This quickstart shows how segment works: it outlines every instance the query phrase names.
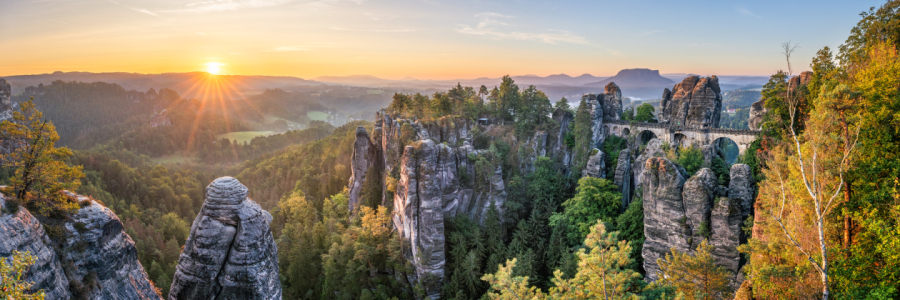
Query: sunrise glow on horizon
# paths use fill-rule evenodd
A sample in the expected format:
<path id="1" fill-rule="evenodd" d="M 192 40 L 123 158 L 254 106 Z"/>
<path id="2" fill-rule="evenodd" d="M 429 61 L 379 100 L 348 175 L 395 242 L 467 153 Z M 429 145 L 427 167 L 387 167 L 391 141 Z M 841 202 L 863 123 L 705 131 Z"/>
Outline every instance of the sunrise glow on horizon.
<path id="1" fill-rule="evenodd" d="M 0 33 L 4 38 L 0 51 L 5 57 L 0 63 L 0 76 L 49 73 L 61 71 L 160 73 L 201 71 L 213 74 L 294 76 L 308 79 L 322 76 L 371 75 L 384 78 L 451 79 L 535 74 L 541 77 L 554 74 L 610 76 L 625 68 L 651 68 L 666 73 L 684 73 L 730 75 L 770 75 L 782 67 L 778 41 L 792 41 L 801 45 L 796 55 L 798 61 L 808 61 L 817 50 L 827 45 L 836 50 L 856 21 L 860 12 L 882 2 L 871 0 L 833 3 L 823 8 L 836 18 L 816 18 L 822 13 L 801 9 L 809 3 L 707 3 L 671 16 L 677 4 L 660 1 L 597 1 L 500 3 L 425 1 L 337 0 L 323 1 L 277 0 L 242 1 L 234 0 L 197 1 L 152 0 L 87 1 L 83 3 L 55 0 L 38 1 L 10 0 L 0 4 Z M 783 26 L 786 19 L 797 26 Z"/>

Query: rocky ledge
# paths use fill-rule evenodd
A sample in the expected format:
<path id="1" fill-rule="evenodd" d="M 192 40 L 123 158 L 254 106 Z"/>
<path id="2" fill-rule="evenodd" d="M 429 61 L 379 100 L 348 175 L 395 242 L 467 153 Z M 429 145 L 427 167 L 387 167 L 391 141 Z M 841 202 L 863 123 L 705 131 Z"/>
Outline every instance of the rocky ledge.
<path id="1" fill-rule="evenodd" d="M 123 224 L 112 211 L 90 198 L 67 192 L 67 195 L 79 201 L 83 206 L 69 218 L 47 228 L 54 228 L 55 236 L 52 240 L 40 222 L 23 207 L 18 207 L 15 212 L 5 211 L 0 215 L 0 259 L 9 257 L 13 250 L 29 252 L 36 257 L 36 262 L 24 279 L 35 283 L 31 290 L 43 290 L 47 299 L 161 299 L 137 259 L 137 251 L 133 240 L 125 233 Z M 5 199 L 0 196 L 0 207 L 6 208 Z"/>

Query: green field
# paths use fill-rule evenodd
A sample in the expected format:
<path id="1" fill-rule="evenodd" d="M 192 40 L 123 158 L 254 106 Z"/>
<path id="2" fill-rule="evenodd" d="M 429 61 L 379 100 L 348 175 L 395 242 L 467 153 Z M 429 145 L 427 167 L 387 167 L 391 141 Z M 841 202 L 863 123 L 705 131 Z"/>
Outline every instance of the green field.
<path id="1" fill-rule="evenodd" d="M 233 132 L 222 134 L 216 136 L 217 139 L 226 138 L 231 140 L 235 140 L 239 143 L 248 142 L 255 137 L 262 136 L 266 136 L 278 133 L 277 132 L 271 131 L 243 131 L 239 132 Z"/>
<path id="2" fill-rule="evenodd" d="M 307 111 L 307 116 L 312 120 L 316 120 L 323 121 L 327 120 L 330 116 L 329 114 L 324 112 L 318 111 L 309 111 L 308 113 Z"/>
<path id="3" fill-rule="evenodd" d="M 158 164 L 172 164 L 185 163 L 193 160 L 193 156 L 186 156 L 179 153 L 164 156 L 156 158 L 152 158 L 152 161 Z"/>

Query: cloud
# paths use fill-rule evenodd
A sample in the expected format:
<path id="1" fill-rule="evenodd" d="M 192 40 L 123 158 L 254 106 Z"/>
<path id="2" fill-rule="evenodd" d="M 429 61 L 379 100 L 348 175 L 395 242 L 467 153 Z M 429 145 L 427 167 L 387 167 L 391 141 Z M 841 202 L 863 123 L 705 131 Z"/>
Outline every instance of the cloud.
<path id="1" fill-rule="evenodd" d="M 503 30 L 496 27 L 515 27 L 503 21 L 497 20 L 498 18 L 507 19 L 511 19 L 516 17 L 490 12 L 476 14 L 475 16 L 483 19 L 476 26 L 464 25 L 459 25 L 456 31 L 463 34 L 485 36 L 501 39 L 506 39 L 532 41 L 538 41 L 551 44 L 565 43 L 580 44 L 589 44 L 586 38 L 571 33 L 567 31 L 557 30 L 547 30 L 544 32 L 527 32 L 508 30 Z"/>
<path id="2" fill-rule="evenodd" d="M 762 17 L 743 7 L 737 7 L 736 10 L 739 14 L 752 17 L 758 18 L 762 18 Z"/>
<path id="3" fill-rule="evenodd" d="M 132 8 L 132 10 L 134 10 L 138 12 L 144 13 L 153 16 L 158 16 L 158 14 L 152 12 L 146 9 L 138 9 Z"/>
<path id="4" fill-rule="evenodd" d="M 309 9 L 317 9 L 330 8 L 342 2 L 346 2 L 360 4 L 367 0 L 209 0 L 189 3 L 177 8 L 166 10 L 163 12 L 180 13 L 206 13 L 256 8 L 268 7 L 280 5 L 293 4 Z"/>
<path id="5" fill-rule="evenodd" d="M 304 51 L 308 50 L 308 48 L 301 46 L 282 46 L 280 47 L 276 47 L 269 50 L 268 51 L 273 52 L 277 52 L 296 51 Z"/>
<path id="6" fill-rule="evenodd" d="M 368 32 L 385 32 L 389 33 L 406 32 L 414 32 L 417 30 L 413 29 L 407 29 L 403 28 L 399 29 L 352 29 L 348 28 L 333 27 L 328 29 L 339 31 L 347 31 Z"/>
<path id="7" fill-rule="evenodd" d="M 642 36 L 646 36 L 651 35 L 657 33 L 667 32 L 669 30 L 653 30 L 651 31 L 646 31 L 641 33 Z"/>
<path id="8" fill-rule="evenodd" d="M 140 8 L 136 8 L 124 5 L 115 1 L 110 0 L 109 2 L 118 5 L 129 9 L 134 11 L 150 15 L 155 17 L 159 15 L 155 13 L 146 9 Z"/>

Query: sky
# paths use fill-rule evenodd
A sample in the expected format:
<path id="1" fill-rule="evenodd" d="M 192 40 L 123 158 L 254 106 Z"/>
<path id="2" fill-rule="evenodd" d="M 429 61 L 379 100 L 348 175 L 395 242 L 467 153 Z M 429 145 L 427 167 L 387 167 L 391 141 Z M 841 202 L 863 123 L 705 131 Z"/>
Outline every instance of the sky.
<path id="1" fill-rule="evenodd" d="M 691 73 L 703 75 L 769 75 L 786 66 L 780 44 L 789 41 L 799 45 L 792 63 L 803 71 L 817 51 L 826 45 L 836 50 L 860 18 L 859 13 L 883 4 L 884 0 L 732 1 L 608 1 L 356 0 L 0 0 L 0 76 L 47 73 L 62 71 L 161 73 L 215 70 L 223 74 L 297 76 L 305 79 L 320 76 L 371 75 L 383 78 L 451 79 L 533 74 L 541 76 L 556 74 L 610 76 L 624 68 L 652 68 L 664 73 Z"/>

